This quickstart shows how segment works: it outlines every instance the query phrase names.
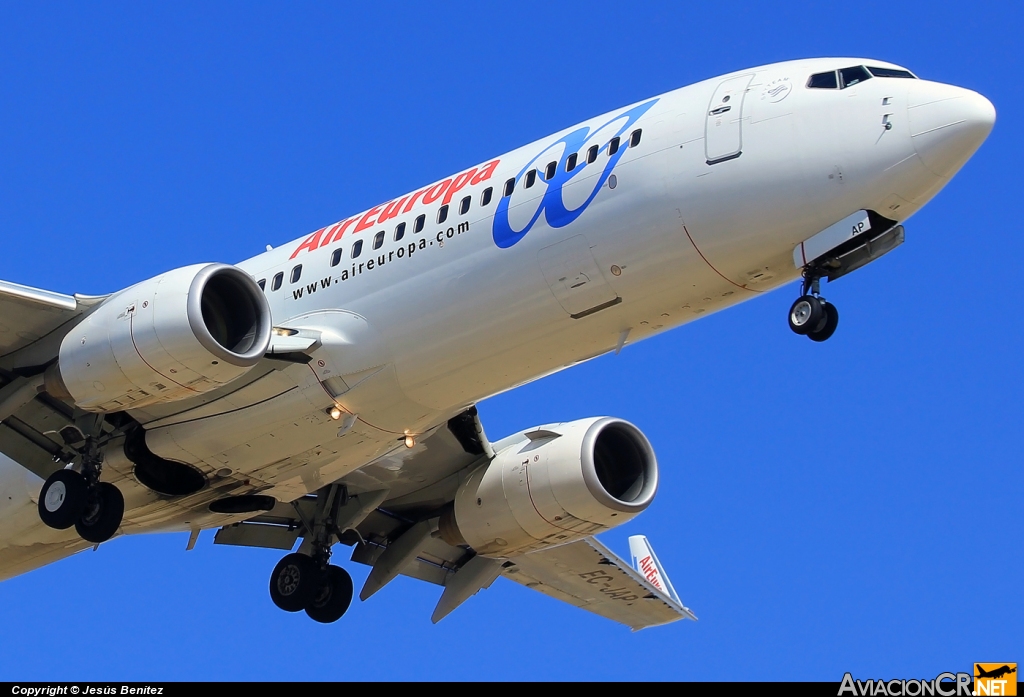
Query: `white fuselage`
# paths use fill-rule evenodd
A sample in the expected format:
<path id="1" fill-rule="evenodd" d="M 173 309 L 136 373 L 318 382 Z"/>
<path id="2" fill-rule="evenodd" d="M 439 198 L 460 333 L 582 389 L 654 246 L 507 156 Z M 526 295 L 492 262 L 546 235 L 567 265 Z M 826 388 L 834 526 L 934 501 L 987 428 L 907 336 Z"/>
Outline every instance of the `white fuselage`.
<path id="1" fill-rule="evenodd" d="M 841 90 L 807 89 L 810 74 L 855 65 L 889 65 L 860 59 L 817 59 L 776 64 L 715 78 L 589 120 L 239 264 L 265 285 L 276 327 L 320 331 L 324 339 L 309 365 L 294 364 L 210 396 L 131 412 L 146 427 L 151 450 L 162 457 L 195 464 L 217 484 L 182 501 L 167 501 L 134 482 L 130 463 L 113 447 L 107 455 L 106 473 L 126 493 L 125 532 L 195 528 L 225 524 L 225 517 L 204 512 L 209 499 L 259 491 L 287 502 L 345 476 L 354 490 L 387 487 L 399 492 L 430 483 L 408 481 L 387 466 L 387 455 L 480 400 L 774 289 L 799 277 L 793 247 L 856 210 L 865 209 L 902 222 L 938 192 L 987 136 L 987 100 L 967 90 L 915 79 L 875 78 Z M 81 548 L 50 544 L 74 540 L 74 534 L 46 529 L 37 520 L 29 482 L 21 505 L 0 513 L 0 579 Z M 339 437 L 339 424 L 326 413 L 334 406 L 357 417 L 353 426 Z M 17 554 L 13 547 L 35 544 L 38 553 Z M 509 179 L 516 180 L 510 198 L 503 195 Z M 552 161 L 556 171 L 550 183 L 544 174 Z M 621 139 L 614 156 L 608 147 L 614 137 Z M 598 146 L 597 158 L 588 163 L 590 147 Z M 447 218 L 437 222 L 447 199 Z"/>

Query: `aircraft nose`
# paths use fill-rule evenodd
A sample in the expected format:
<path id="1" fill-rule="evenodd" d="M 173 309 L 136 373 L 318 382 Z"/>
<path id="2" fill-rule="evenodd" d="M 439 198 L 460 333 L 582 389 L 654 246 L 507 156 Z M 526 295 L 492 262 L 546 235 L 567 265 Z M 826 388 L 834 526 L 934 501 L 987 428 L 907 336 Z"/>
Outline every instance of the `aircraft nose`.
<path id="1" fill-rule="evenodd" d="M 915 149 L 927 168 L 937 175 L 948 178 L 955 174 L 987 138 L 994 125 L 996 114 L 994 107 L 990 101 L 976 92 L 955 86 L 925 81 L 918 81 L 911 86 L 907 101 L 910 130 Z"/>

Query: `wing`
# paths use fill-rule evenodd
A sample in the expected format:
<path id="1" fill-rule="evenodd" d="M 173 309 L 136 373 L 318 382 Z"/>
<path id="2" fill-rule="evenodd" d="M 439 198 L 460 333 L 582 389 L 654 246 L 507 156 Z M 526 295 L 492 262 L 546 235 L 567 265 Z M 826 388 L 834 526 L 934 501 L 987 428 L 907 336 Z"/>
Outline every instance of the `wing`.
<path id="1" fill-rule="evenodd" d="M 106 296 L 71 296 L 0 281 L 0 423 L 0 451 L 42 478 L 63 466 L 55 461 L 70 461 L 72 453 L 66 449 L 59 432 L 71 423 L 72 412 L 66 405 L 40 392 L 42 369 L 57 357 L 60 344 L 67 332 Z"/>
<path id="2" fill-rule="evenodd" d="M 44 365 L 55 357 L 61 341 L 74 322 L 108 296 L 71 296 L 8 282 L 0 281 L 0 365 L 8 370 L 21 369 Z"/>
<path id="3" fill-rule="evenodd" d="M 573 543 L 536 552 L 512 559 L 512 564 L 503 569 L 502 574 L 508 578 L 550 596 L 630 627 L 634 630 L 666 624 L 685 618 L 696 620 L 692 612 L 669 595 L 657 589 L 627 563 L 618 557 L 593 536 Z"/>
<path id="4" fill-rule="evenodd" d="M 689 610 L 657 588 L 594 538 L 510 559 L 494 559 L 480 556 L 465 547 L 449 545 L 436 534 L 439 512 L 452 501 L 459 486 L 473 469 L 495 456 L 480 424 L 475 407 L 452 419 L 415 447 L 372 464 L 330 486 L 337 491 L 325 495 L 337 504 L 330 517 L 337 522 L 336 539 L 353 548 L 351 560 L 373 567 L 359 596 L 364 601 L 400 574 L 445 587 L 431 618 L 436 623 L 501 575 L 558 599 L 638 630 L 693 616 Z M 316 526 L 317 507 L 323 499 L 311 495 L 289 504 L 278 504 L 273 510 L 244 522 L 221 528 L 214 543 L 291 550 L 302 537 L 301 551 L 308 551 L 307 535 Z"/>
<path id="5" fill-rule="evenodd" d="M 476 409 L 472 408 L 453 418 L 416 446 L 368 465 L 327 488 L 337 487 L 340 502 L 332 516 L 336 523 L 338 540 L 353 547 L 352 560 L 378 569 L 373 593 L 400 573 L 443 586 L 474 554 L 466 549 L 450 545 L 432 534 L 440 510 L 452 500 L 465 474 L 494 455 L 480 424 Z M 305 539 L 314 525 L 318 497 L 311 494 L 289 504 L 279 502 L 272 510 L 243 522 L 220 528 L 214 543 L 284 549 L 291 549 L 299 538 Z M 396 543 L 405 539 L 406 554 L 396 563 Z M 411 546 L 409 533 L 420 538 Z M 425 527 L 430 528 L 425 536 L 418 535 Z"/>

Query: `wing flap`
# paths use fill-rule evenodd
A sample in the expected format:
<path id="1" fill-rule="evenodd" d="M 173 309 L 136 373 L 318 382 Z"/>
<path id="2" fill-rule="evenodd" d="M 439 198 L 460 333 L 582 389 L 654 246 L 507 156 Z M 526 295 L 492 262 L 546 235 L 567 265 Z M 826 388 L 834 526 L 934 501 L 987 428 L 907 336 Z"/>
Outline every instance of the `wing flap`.
<path id="1" fill-rule="evenodd" d="M 74 452 L 68 448 L 60 434 L 61 430 L 74 422 L 72 410 L 44 393 L 37 392 L 42 376 L 27 379 L 16 377 L 0 387 L 0 451 L 44 480 L 73 459 Z M 109 432 L 114 427 L 108 424 L 103 427 Z"/>
<path id="2" fill-rule="evenodd" d="M 40 437 L 16 417 L 11 417 L 0 425 L 0 452 L 43 479 L 64 466 L 59 460 L 61 456 L 59 446 L 50 446 L 47 439 Z"/>
<path id="3" fill-rule="evenodd" d="M 656 588 L 626 562 L 618 557 L 595 538 L 591 537 L 570 544 L 535 552 L 512 559 L 513 565 L 503 569 L 503 576 L 550 596 L 627 626 L 634 630 L 666 624 L 685 618 L 696 619 L 690 611 L 672 598 Z"/>

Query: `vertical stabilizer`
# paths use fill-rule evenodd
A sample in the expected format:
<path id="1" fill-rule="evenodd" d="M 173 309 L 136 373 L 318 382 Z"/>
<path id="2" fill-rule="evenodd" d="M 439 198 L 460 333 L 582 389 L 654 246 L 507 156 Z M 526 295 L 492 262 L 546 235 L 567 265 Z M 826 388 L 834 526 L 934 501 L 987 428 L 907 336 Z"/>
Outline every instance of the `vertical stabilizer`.
<path id="1" fill-rule="evenodd" d="M 633 567 L 649 581 L 653 586 L 667 595 L 677 603 L 683 605 L 648 540 L 645 535 L 635 535 L 629 537 L 630 550 Z"/>

